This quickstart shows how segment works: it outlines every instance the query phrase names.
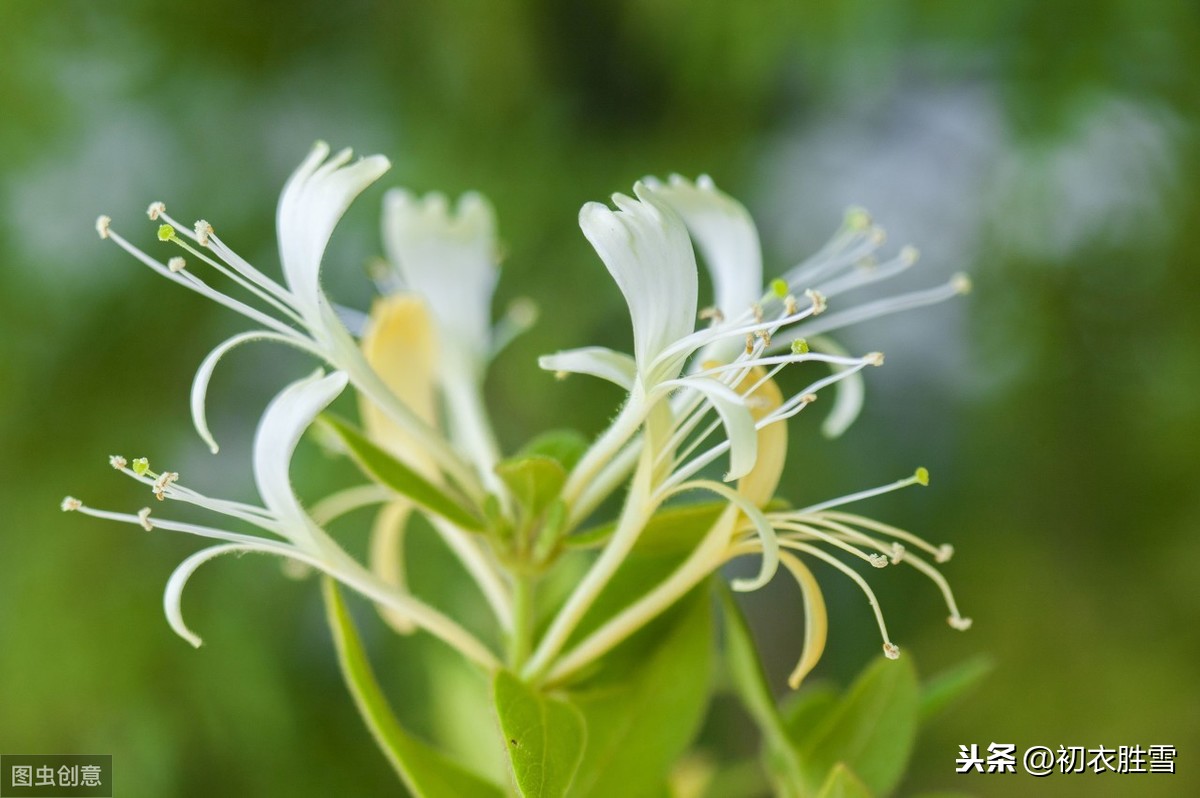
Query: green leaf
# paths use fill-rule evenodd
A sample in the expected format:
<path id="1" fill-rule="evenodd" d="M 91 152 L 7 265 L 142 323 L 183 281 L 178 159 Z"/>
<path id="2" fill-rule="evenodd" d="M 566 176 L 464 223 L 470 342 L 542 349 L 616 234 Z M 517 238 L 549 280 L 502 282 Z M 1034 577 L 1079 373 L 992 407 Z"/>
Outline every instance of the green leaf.
<path id="1" fill-rule="evenodd" d="M 921 721 L 925 722 L 974 688 L 990 673 L 994 666 L 993 660 L 984 655 L 979 655 L 971 658 L 929 679 L 921 688 L 919 715 Z"/>
<path id="2" fill-rule="evenodd" d="M 852 771 L 843 764 L 839 763 L 833 769 L 818 794 L 818 798 L 872 798 L 872 792 Z"/>
<path id="3" fill-rule="evenodd" d="M 909 657 L 894 661 L 880 657 L 862 673 L 838 705 L 813 732 L 798 750 L 808 788 L 815 789 L 837 763 L 845 763 L 875 793 L 886 795 L 894 789 L 902 776 L 913 746 L 917 725 L 919 695 L 916 675 Z"/>
<path id="4" fill-rule="evenodd" d="M 722 502 L 706 502 L 691 504 L 679 505 L 659 510 L 645 526 L 635 546 L 634 551 L 651 554 L 676 552 L 690 550 L 698 543 L 702 534 L 716 519 L 727 504 Z M 568 538 L 567 545 L 572 548 L 597 548 L 603 545 L 613 533 L 616 527 L 616 520 L 578 533 Z"/>
<path id="5" fill-rule="evenodd" d="M 764 761 L 775 785 L 775 794 L 781 796 L 797 796 L 802 794 L 803 784 L 799 761 L 766 679 L 751 632 L 729 589 L 722 586 L 719 592 L 724 621 L 724 647 L 725 659 L 735 688 L 745 707 L 763 733 Z"/>
<path id="6" fill-rule="evenodd" d="M 709 592 L 703 585 L 681 600 L 674 608 L 608 654 L 592 677 L 571 690 L 572 702 L 584 713 L 588 734 L 584 757 L 572 787 L 572 798 L 639 798 L 659 794 L 671 766 L 686 749 L 698 731 L 708 703 L 713 665 L 713 622 Z"/>
<path id="7" fill-rule="evenodd" d="M 510 489 L 514 497 L 524 510 L 528 519 L 538 518 L 550 503 L 557 498 L 566 479 L 567 473 L 563 466 L 556 460 L 548 456 L 535 454 L 516 457 L 503 461 L 496 466 L 496 473 Z"/>
<path id="8" fill-rule="evenodd" d="M 541 694 L 506 670 L 496 674 L 493 684 L 493 697 L 516 783 L 522 794 L 528 798 L 558 798 L 565 795 L 582 757 L 585 737 L 584 720 L 579 711 L 566 701 Z"/>
<path id="9" fill-rule="evenodd" d="M 376 742 L 409 790 L 420 798 L 458 798 L 463 795 L 482 798 L 501 798 L 504 794 L 500 788 L 468 771 L 436 749 L 403 729 L 392 712 L 371 668 L 357 631 L 335 581 L 327 577 L 322 582 L 327 619 L 333 634 L 343 675 L 357 707 Z"/>
<path id="10" fill-rule="evenodd" d="M 570 471 L 578 462 L 589 447 L 588 439 L 577 431 L 570 429 L 548 431 L 537 436 L 531 440 L 522 448 L 517 457 L 539 455 L 551 458 L 559 463 L 565 471 Z"/>
<path id="11" fill-rule="evenodd" d="M 464 529 L 479 531 L 484 529 L 484 523 L 478 515 L 464 507 L 464 501 L 449 494 L 429 481 L 368 439 L 351 424 L 335 416 L 324 414 L 318 419 L 345 444 L 353 460 L 367 476 L 409 498 L 424 510 L 440 516 Z"/>

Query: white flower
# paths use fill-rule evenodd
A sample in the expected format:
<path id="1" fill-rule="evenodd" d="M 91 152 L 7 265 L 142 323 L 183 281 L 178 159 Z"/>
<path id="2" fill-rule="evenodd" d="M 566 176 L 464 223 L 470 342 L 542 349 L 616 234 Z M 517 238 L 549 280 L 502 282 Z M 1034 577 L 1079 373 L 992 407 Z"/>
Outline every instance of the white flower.
<path id="1" fill-rule="evenodd" d="M 174 220 L 160 201 L 149 205 L 148 217 L 162 221 L 158 238 L 179 245 L 200 262 L 225 275 L 271 312 L 267 312 L 212 288 L 181 259 L 172 258 L 167 266 L 134 246 L 114 230 L 107 216 L 96 224 L 102 238 L 110 239 L 166 278 L 234 310 L 260 325 L 261 329 L 235 335 L 216 347 L 200 365 L 193 383 L 191 404 L 195 428 L 215 453 L 218 449 L 205 418 L 205 399 L 210 378 L 219 360 L 230 350 L 248 341 L 267 340 L 289 344 L 318 356 L 345 373 L 358 389 L 369 396 L 398 424 L 404 427 L 440 467 L 475 499 L 482 495 L 477 476 L 445 442 L 385 387 L 363 359 L 353 339 L 319 285 L 321 261 L 332 231 L 351 202 L 390 167 L 386 157 L 375 155 L 351 163 L 351 150 L 342 150 L 330 159 L 328 146 L 320 141 L 285 184 L 276 212 L 283 284 L 266 276 L 227 246 L 207 221 L 198 221 L 190 228 Z"/>
<path id="2" fill-rule="evenodd" d="M 300 437 L 316 416 L 347 386 L 347 375 L 336 372 L 324 377 L 320 373 L 287 386 L 269 405 L 260 421 L 254 440 L 253 473 L 262 506 L 208 497 L 179 483 L 179 475 L 172 472 L 154 473 L 143 458 L 134 461 L 130 469 L 119 456 L 110 459 L 112 466 L 167 500 L 187 503 L 258 528 L 263 534 L 247 535 L 218 527 L 179 522 L 157 516 L 151 520 L 147 509 L 134 514 L 93 509 L 76 499 L 63 500 L 63 509 L 97 517 L 221 541 L 186 558 L 169 578 L 164 597 L 165 614 L 175 632 L 196 647 L 202 640 L 184 624 L 180 603 L 185 583 L 200 565 L 222 554 L 254 552 L 277 555 L 318 569 L 458 648 L 466 656 L 488 667 L 495 665 L 495 657 L 469 633 L 427 605 L 385 583 L 347 554 L 305 511 L 290 484 L 289 465 Z M 387 501 L 390 493 L 374 491 L 365 501 Z M 341 512 L 359 504 L 341 502 Z M 324 511 L 326 523 L 333 514 Z"/>

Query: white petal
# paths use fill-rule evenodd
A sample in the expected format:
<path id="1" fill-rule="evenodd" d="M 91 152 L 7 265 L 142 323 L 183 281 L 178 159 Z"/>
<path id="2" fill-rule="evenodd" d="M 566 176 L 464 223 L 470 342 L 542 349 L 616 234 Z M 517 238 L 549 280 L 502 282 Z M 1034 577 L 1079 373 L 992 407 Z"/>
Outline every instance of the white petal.
<path id="1" fill-rule="evenodd" d="M 844 433 L 853 423 L 860 413 L 865 401 L 865 381 L 860 371 L 852 371 L 836 383 L 834 404 L 822 423 L 821 431 L 826 437 L 835 438 Z M 822 336 L 807 340 L 810 348 L 815 351 L 843 357 L 850 357 L 850 353 L 831 339 Z M 836 364 L 829 364 L 834 374 L 847 370 L 847 366 Z"/>
<path id="2" fill-rule="evenodd" d="M 188 557 L 177 567 L 168 580 L 163 597 L 164 611 L 170 626 L 176 633 L 194 647 L 199 648 L 202 643 L 201 638 L 189 629 L 183 619 L 181 605 L 182 593 L 189 579 L 201 565 L 223 554 L 236 553 L 257 552 L 275 554 L 281 556 L 296 556 L 291 548 L 284 545 L 265 543 L 261 545 L 253 544 L 222 544 L 203 549 Z"/>
<path id="3" fill-rule="evenodd" d="M 631 390 L 637 375 L 637 367 L 633 358 L 626 354 L 602 347 L 585 347 L 577 349 L 568 350 L 540 357 L 538 362 L 541 369 L 557 372 L 586 374 L 610 381 L 627 390 Z"/>
<path id="4" fill-rule="evenodd" d="M 477 353 L 477 362 L 482 365 L 490 349 L 491 303 L 498 275 L 497 248 L 494 213 L 489 203 L 480 194 L 470 193 L 461 196 L 454 212 L 450 211 L 445 197 L 437 193 L 420 198 L 395 188 L 385 195 L 383 219 L 383 239 L 388 257 L 398 270 L 407 288 L 422 295 L 429 304 L 443 337 Z"/>
<path id="5" fill-rule="evenodd" d="M 257 487 L 266 507 L 282 519 L 285 524 L 307 532 L 312 523 L 304 512 L 290 485 L 289 465 L 300 437 L 315 418 L 347 385 L 347 375 L 341 371 L 327 376 L 314 375 L 289 385 L 268 406 L 258 426 L 254 444 L 253 469 Z"/>
<path id="6" fill-rule="evenodd" d="M 289 179 L 282 192 L 277 211 L 277 227 L 283 272 L 287 283 L 304 315 L 313 319 L 320 302 L 319 269 L 326 246 L 335 226 L 351 202 L 391 166 L 384 156 L 371 156 L 346 166 L 351 156 L 350 150 L 344 150 L 322 165 L 329 152 L 328 145 L 320 141 Z"/>
<path id="7" fill-rule="evenodd" d="M 203 360 L 196 373 L 192 383 L 190 403 L 194 426 L 202 439 L 209 447 L 213 455 L 218 452 L 219 448 L 207 424 L 205 403 L 208 387 L 216 366 L 227 353 L 241 344 L 259 340 L 269 340 L 288 344 L 308 351 L 312 351 L 300 336 L 289 336 L 267 331 L 250 331 L 233 336 L 215 347 Z"/>
<path id="8" fill-rule="evenodd" d="M 635 356 L 640 368 L 644 370 L 666 346 L 693 331 L 696 317 L 697 281 L 695 259 L 685 225 L 672 210 L 643 185 L 637 184 L 634 188 L 639 200 L 614 194 L 614 202 L 620 210 L 615 212 L 601 203 L 586 203 L 580 211 L 580 226 L 622 291 L 630 310 L 634 335 Z"/>
<path id="9" fill-rule="evenodd" d="M 756 423 L 742 396 L 720 381 L 710 378 L 686 378 L 663 383 L 664 387 L 679 386 L 697 390 L 703 394 L 716 411 L 720 417 L 730 444 L 730 461 L 729 470 L 724 479 L 729 482 L 738 479 L 749 473 L 754 466 L 757 458 L 757 437 Z"/>
<path id="10" fill-rule="evenodd" d="M 716 188 L 711 180 L 704 175 L 694 183 L 674 174 L 666 184 L 647 179 L 652 191 L 665 202 L 682 218 L 701 253 L 713 279 L 716 307 L 728 318 L 734 318 L 744 312 L 759 300 L 762 289 L 762 261 L 759 237 L 751 216 L 741 204 Z"/>

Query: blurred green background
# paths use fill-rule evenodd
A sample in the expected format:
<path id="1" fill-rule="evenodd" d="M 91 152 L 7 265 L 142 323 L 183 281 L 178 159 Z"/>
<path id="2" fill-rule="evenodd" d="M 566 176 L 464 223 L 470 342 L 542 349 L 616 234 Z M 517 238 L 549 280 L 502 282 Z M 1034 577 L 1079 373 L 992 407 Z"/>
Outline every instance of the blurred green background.
<path id="1" fill-rule="evenodd" d="M 0 7 L 0 335 L 0 509 L 0 753 L 113 753 L 119 795 L 376 795 L 399 791 L 343 692 L 313 582 L 289 581 L 267 560 L 219 561 L 193 580 L 184 610 L 207 644 L 195 652 L 170 632 L 160 611 L 162 583 L 195 542 L 59 513 L 66 492 L 97 506 L 135 510 L 147 497 L 107 468 L 107 454 L 146 455 L 209 493 L 253 499 L 246 456 L 255 420 L 270 395 L 312 364 L 265 347 L 234 354 L 215 378 L 209 415 L 224 450 L 211 459 L 186 416 L 189 378 L 208 348 L 248 323 L 163 281 L 94 235 L 92 221 L 102 211 L 135 243 L 155 243 L 142 209 L 159 198 L 182 220 L 205 217 L 250 261 L 275 270 L 274 206 L 281 183 L 316 138 L 394 159 L 386 185 L 486 193 L 496 205 L 507 254 L 497 305 L 524 294 L 541 304 L 542 322 L 498 360 L 487 389 L 509 450 L 548 423 L 596 432 L 620 396 L 579 377 L 561 384 L 536 369 L 537 353 L 590 343 L 629 345 L 622 299 L 576 227 L 577 208 L 650 174 L 708 172 L 757 217 L 771 274 L 819 247 L 851 202 L 868 206 L 898 244 L 913 241 L 924 254 L 905 286 L 928 286 L 964 269 L 977 287 L 966 299 L 856 328 L 841 339 L 855 350 L 885 349 L 889 366 L 870 373 L 864 418 L 840 441 L 821 440 L 812 417 L 796 424 L 784 495 L 813 501 L 889 481 L 925 464 L 934 484 L 859 506 L 860 511 L 957 546 L 947 571 L 975 628 L 963 635 L 946 628 L 935 592 L 912 572 L 888 569 L 874 578 L 898 644 L 929 674 L 983 651 L 997 664 L 984 686 L 924 731 L 905 792 L 942 787 L 983 795 L 1188 795 L 1200 788 L 1197 686 L 1200 526 L 1200 272 L 1196 259 L 1200 15 L 1195 4 L 1134 0 L 962 2 L 723 2 L 699 0 L 247 4 L 218 0 L 192 7 L 128 0 L 107 3 L 6 0 Z M 959 743 L 1036 745 L 1176 745 L 1177 775 L 955 776 Z M 362 620 L 404 718 L 429 735 L 456 710 L 422 674 L 429 661 L 457 667 L 427 642 L 393 639 L 365 613 Z M 339 301 L 366 308 L 371 296 L 362 265 L 378 251 L 379 187 L 352 208 L 326 255 L 326 285 Z M 815 677 L 846 683 L 879 649 L 865 602 L 833 575 L 822 572 L 832 610 L 829 650 Z M 746 601 L 778 688 L 798 651 L 799 597 L 782 580 Z M 304 494 L 351 476 L 310 445 L 293 473 Z M 444 581 L 445 556 L 431 550 L 414 578 L 431 590 Z M 352 548 L 362 543 L 366 515 L 343 525 Z"/>

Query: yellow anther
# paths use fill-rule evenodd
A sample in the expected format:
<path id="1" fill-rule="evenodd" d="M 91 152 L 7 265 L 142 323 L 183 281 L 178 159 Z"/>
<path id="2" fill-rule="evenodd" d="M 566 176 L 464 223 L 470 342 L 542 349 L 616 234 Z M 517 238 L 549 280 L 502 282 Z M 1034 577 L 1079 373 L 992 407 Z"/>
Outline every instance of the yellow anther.
<path id="1" fill-rule="evenodd" d="M 111 223 L 111 218 L 106 215 L 101 215 L 96 218 L 95 228 L 98 234 L 101 239 L 107 239 L 109 236 L 109 230 Z"/>
<path id="2" fill-rule="evenodd" d="M 137 515 L 140 525 L 147 531 L 152 531 L 155 527 L 149 519 L 151 511 L 150 507 L 145 507 L 138 511 Z"/>
<path id="3" fill-rule="evenodd" d="M 899 659 L 900 653 L 899 647 L 890 642 L 885 642 L 883 645 L 883 652 L 888 659 L 894 660 Z"/>
<path id="4" fill-rule="evenodd" d="M 827 298 L 820 292 L 813 289 L 806 289 L 805 294 L 809 299 L 812 304 L 812 315 L 816 316 L 823 312 L 827 307 Z"/>
<path id="5" fill-rule="evenodd" d="M 749 355 L 753 353 L 755 344 L 755 339 L 754 335 L 750 334 L 746 334 L 745 347 L 745 354 Z"/>
<path id="6" fill-rule="evenodd" d="M 82 507 L 82 502 L 74 497 L 68 496 L 62 500 L 60 506 L 62 511 L 66 512 L 77 511 Z"/>
<path id="7" fill-rule="evenodd" d="M 715 323 L 720 323 L 724 321 L 724 315 L 716 306 L 705 308 L 700 310 L 698 317 L 701 320 L 711 320 Z"/>
<path id="8" fill-rule="evenodd" d="M 109 464 L 115 469 L 121 470 L 125 468 L 127 464 L 126 460 L 123 456 L 117 455 L 113 455 L 109 457 Z"/>
<path id="9" fill-rule="evenodd" d="M 864 360 L 868 364 L 874 366 L 882 366 L 885 360 L 883 352 L 871 352 L 864 356 Z"/>
<path id="10" fill-rule="evenodd" d="M 160 201 L 157 201 L 150 204 L 147 210 L 147 214 L 150 220 L 157 220 L 166 210 L 165 204 Z"/>

